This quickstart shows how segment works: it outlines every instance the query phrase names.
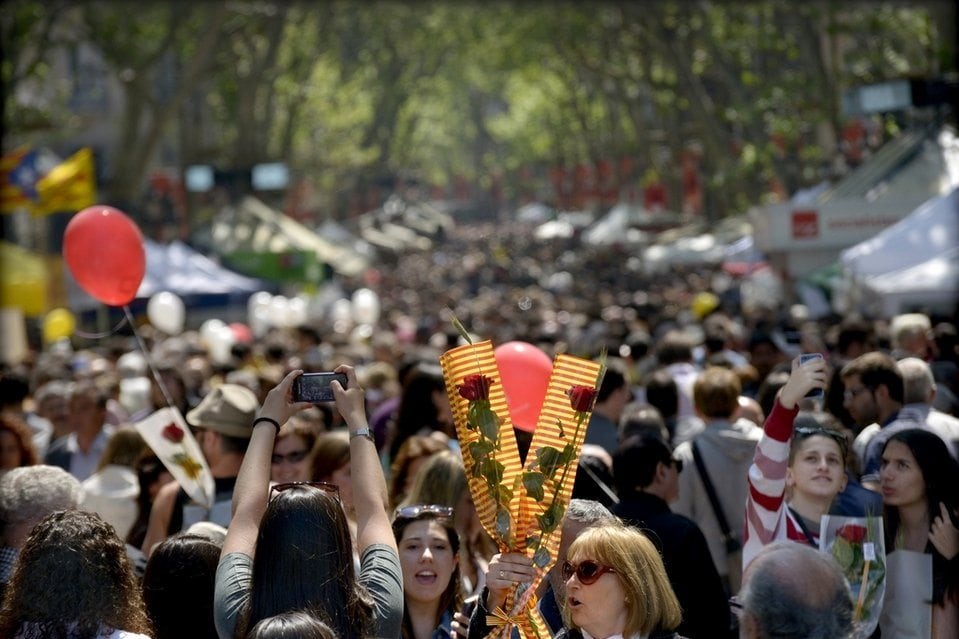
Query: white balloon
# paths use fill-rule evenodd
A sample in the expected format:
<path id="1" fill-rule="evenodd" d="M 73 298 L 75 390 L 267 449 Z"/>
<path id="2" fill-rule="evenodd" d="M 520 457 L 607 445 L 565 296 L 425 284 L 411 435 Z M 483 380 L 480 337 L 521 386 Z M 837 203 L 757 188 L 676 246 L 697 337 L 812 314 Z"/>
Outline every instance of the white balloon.
<path id="1" fill-rule="evenodd" d="M 207 339 L 207 347 L 212 361 L 217 364 L 224 364 L 229 362 L 231 357 L 231 349 L 235 341 L 235 336 L 232 330 L 227 325 L 223 324 L 212 331 Z"/>
<path id="2" fill-rule="evenodd" d="M 248 312 L 252 313 L 256 308 L 268 306 L 273 296 L 268 292 L 264 291 L 260 291 L 253 294 L 248 298 Z"/>
<path id="3" fill-rule="evenodd" d="M 353 324 L 353 315 L 351 302 L 347 299 L 338 299 L 331 305 L 329 320 L 332 324 L 338 324 L 341 326 L 347 326 L 351 328 Z"/>
<path id="4" fill-rule="evenodd" d="M 352 308 L 353 318 L 357 323 L 364 324 L 375 324 L 379 318 L 380 312 L 380 300 L 375 292 L 367 288 L 361 288 L 354 292 L 352 298 Z"/>
<path id="5" fill-rule="evenodd" d="M 249 319 L 249 325 L 255 337 L 262 338 L 268 333 L 271 326 L 270 322 L 269 309 L 265 307 L 259 307 L 253 311 Z"/>
<path id="6" fill-rule="evenodd" d="M 217 318 L 213 318 L 205 321 L 200 325 L 199 333 L 202 341 L 206 342 L 208 344 L 222 328 L 226 327 L 226 324 L 221 320 Z"/>
<path id="7" fill-rule="evenodd" d="M 272 298 L 268 307 L 268 315 L 271 325 L 277 327 L 284 327 L 289 326 L 289 300 L 285 296 L 277 295 Z"/>
<path id="8" fill-rule="evenodd" d="M 288 326 L 293 327 L 301 326 L 307 323 L 308 311 L 308 304 L 304 297 L 298 296 L 289 299 L 288 308 Z"/>
<path id="9" fill-rule="evenodd" d="M 185 320 L 185 308 L 182 299 L 174 293 L 167 291 L 155 293 L 149 300 L 146 309 L 148 319 L 153 326 L 168 335 L 173 336 L 179 335 L 183 331 Z"/>

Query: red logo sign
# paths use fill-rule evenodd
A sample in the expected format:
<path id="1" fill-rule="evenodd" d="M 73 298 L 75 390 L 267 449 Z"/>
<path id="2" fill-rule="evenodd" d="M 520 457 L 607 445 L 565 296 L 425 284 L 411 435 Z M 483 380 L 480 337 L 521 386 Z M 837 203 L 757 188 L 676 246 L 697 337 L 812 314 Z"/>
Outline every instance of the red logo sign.
<path id="1" fill-rule="evenodd" d="M 792 212 L 792 236 L 796 239 L 807 239 L 819 237 L 819 230 L 818 211 L 814 210 L 796 210 Z"/>

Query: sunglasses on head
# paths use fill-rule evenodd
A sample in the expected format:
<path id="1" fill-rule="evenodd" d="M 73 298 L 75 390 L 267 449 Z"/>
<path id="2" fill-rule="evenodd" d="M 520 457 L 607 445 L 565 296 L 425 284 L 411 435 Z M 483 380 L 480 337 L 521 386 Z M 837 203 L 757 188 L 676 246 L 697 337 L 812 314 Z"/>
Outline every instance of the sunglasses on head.
<path id="1" fill-rule="evenodd" d="M 592 560 L 585 560 L 575 565 L 568 561 L 564 562 L 562 568 L 562 574 L 564 581 L 568 581 L 574 573 L 582 585 L 592 585 L 605 573 L 615 573 L 614 569 Z"/>
<path id="2" fill-rule="evenodd" d="M 394 519 L 402 518 L 407 519 L 415 519 L 425 514 L 448 519 L 453 517 L 453 507 L 431 504 L 416 504 L 397 508 L 394 515 Z"/>
<path id="3" fill-rule="evenodd" d="M 320 481 L 296 481 L 276 484 L 271 487 L 271 499 L 274 491 L 279 493 L 292 488 L 299 487 L 309 487 L 319 489 L 329 493 L 339 499 L 339 490 L 337 485 L 328 482 Z"/>
<path id="4" fill-rule="evenodd" d="M 794 429 L 795 436 L 804 439 L 813 436 L 822 436 L 827 437 L 836 441 L 845 456 L 848 445 L 848 442 L 844 434 L 835 430 L 818 426 L 802 426 Z"/>

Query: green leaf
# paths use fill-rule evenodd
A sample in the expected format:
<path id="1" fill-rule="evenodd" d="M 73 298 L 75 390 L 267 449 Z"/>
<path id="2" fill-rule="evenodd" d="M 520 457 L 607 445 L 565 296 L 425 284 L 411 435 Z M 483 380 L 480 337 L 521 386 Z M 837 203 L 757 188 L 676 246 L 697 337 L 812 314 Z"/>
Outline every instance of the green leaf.
<path id="1" fill-rule="evenodd" d="M 502 504 L 507 504 L 512 500 L 513 494 L 513 490 L 508 486 L 505 483 L 501 483 L 498 488 L 499 492 L 499 497 L 498 501 Z"/>
<path id="2" fill-rule="evenodd" d="M 562 456 L 559 450 L 550 446 L 546 446 L 537 449 L 537 459 L 541 470 L 543 474 L 550 478 L 554 475 L 556 469 L 563 464 Z"/>
<path id="3" fill-rule="evenodd" d="M 541 541 L 541 537 L 538 535 L 529 535 L 526 539 L 526 547 L 530 549 L 535 550 L 539 548 Z"/>
<path id="4" fill-rule="evenodd" d="M 480 472 L 491 488 L 500 484 L 505 470 L 505 466 L 493 458 L 487 457 L 481 461 L 479 465 L 481 469 Z"/>
<path id="5" fill-rule="evenodd" d="M 565 508 L 558 502 L 554 502 L 544 513 L 536 516 L 539 523 L 539 527 L 542 533 L 548 534 L 555 530 L 564 515 Z"/>
<path id="6" fill-rule="evenodd" d="M 481 439 L 468 444 L 468 451 L 474 460 L 480 460 L 489 455 L 496 449 L 492 441 Z"/>
<path id="7" fill-rule="evenodd" d="M 529 495 L 538 502 L 543 500 L 544 496 L 544 490 L 543 486 L 546 479 L 545 475 L 541 472 L 535 471 L 528 471 L 523 474 L 523 483 Z"/>
<path id="8" fill-rule="evenodd" d="M 479 429 L 481 434 L 486 438 L 494 442 L 498 439 L 500 422 L 498 416 L 491 410 L 489 401 L 475 401 L 470 403 L 468 411 L 468 422 Z"/>

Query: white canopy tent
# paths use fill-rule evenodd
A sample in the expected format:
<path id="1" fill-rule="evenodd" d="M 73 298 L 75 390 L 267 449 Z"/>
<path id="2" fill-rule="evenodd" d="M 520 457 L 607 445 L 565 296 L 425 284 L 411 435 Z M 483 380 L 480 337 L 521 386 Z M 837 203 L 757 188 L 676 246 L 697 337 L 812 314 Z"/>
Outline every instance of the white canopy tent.
<path id="1" fill-rule="evenodd" d="M 869 307 L 869 310 L 889 316 L 917 307 L 928 307 L 949 311 L 959 295 L 959 186 L 944 195 L 930 199 L 906 217 L 873 237 L 842 252 L 839 257 L 853 293 L 851 302 Z"/>

